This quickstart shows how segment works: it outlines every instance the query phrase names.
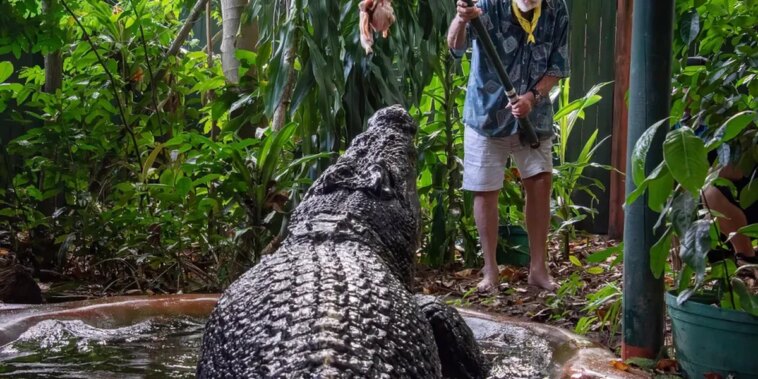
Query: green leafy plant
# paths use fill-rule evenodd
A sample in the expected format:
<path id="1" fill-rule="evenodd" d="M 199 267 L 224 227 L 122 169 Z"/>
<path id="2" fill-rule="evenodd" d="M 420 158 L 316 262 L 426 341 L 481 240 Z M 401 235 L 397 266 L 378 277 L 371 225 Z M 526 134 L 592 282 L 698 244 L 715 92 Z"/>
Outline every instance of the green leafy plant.
<path id="1" fill-rule="evenodd" d="M 554 295 L 549 295 L 546 302 L 551 311 L 551 319 L 564 319 L 569 315 L 570 309 L 567 302 L 573 297 L 582 289 L 587 285 L 579 273 L 575 272 L 570 275 L 568 279 L 561 284 Z"/>
<path id="2" fill-rule="evenodd" d="M 262 129 L 257 138 L 239 138 L 231 112 L 248 104 L 226 89 L 218 61 L 209 60 L 205 52 L 195 51 L 164 59 L 164 52 L 179 24 L 180 3 L 134 0 L 111 6 L 103 2 L 69 1 L 66 13 L 61 9 L 45 14 L 62 26 L 63 85 L 56 94 L 42 91 L 46 73 L 37 65 L 18 69 L 19 83 L 0 83 L 0 103 L 4 107 L 3 117 L 11 120 L 9 127 L 28 129 L 18 138 L 2 145 L 3 166 L 0 229 L 11 231 L 15 251 L 29 250 L 38 262 L 80 275 L 85 272 L 111 290 L 187 291 L 222 287 L 258 259 L 286 223 L 286 216 L 300 189 L 310 184 L 308 169 L 315 160 L 331 158 L 331 153 L 304 154 L 296 142 L 301 140 L 296 122 L 275 133 Z M 17 17 L 32 1 L 11 3 L 10 17 Z M 14 67 L 5 61 L 0 67 L 4 81 Z M 33 247 L 40 241 L 50 242 L 44 250 Z M 31 29 L 35 39 L 46 31 Z M 210 91 L 215 95 L 212 101 L 205 97 Z M 20 44 L 21 52 L 30 48 Z"/>
<path id="3" fill-rule="evenodd" d="M 580 317 L 575 326 L 575 331 L 579 334 L 585 334 L 591 331 L 607 331 L 608 339 L 604 342 L 609 346 L 613 346 L 615 342 L 615 337 L 621 322 L 622 293 L 619 282 L 612 281 L 607 283 L 595 291 L 586 295 L 587 304 L 581 309 L 585 316 Z M 574 256 L 569 256 L 574 265 L 579 267 L 588 274 L 597 275 L 605 272 L 622 263 L 623 259 L 623 242 L 617 245 L 592 253 L 584 258 L 584 263 Z"/>
<path id="4" fill-rule="evenodd" d="M 554 168 L 552 212 L 557 220 L 557 226 L 552 233 L 562 236 L 564 258 L 569 256 L 569 241 L 574 237 L 575 229 L 574 224 L 596 213 L 595 208 L 576 204 L 573 200 L 573 196 L 580 191 L 587 194 L 593 202 L 597 200 L 595 190 L 605 190 L 604 186 L 599 180 L 584 176 L 583 171 L 588 167 L 612 168 L 591 161 L 598 147 L 610 137 L 597 141 L 598 132 L 597 128 L 584 143 L 583 147 L 576 159 L 572 161 L 567 158 L 568 145 L 571 134 L 578 119 L 584 119 L 584 110 L 603 99 L 598 93 L 602 87 L 610 83 L 601 83 L 594 86 L 581 98 L 573 100 L 569 100 L 570 79 L 563 79 L 551 94 L 551 98 L 558 100 L 559 108 L 554 117 L 558 138 L 558 142 L 554 144 L 554 153 L 558 159 L 558 163 Z"/>
<path id="5" fill-rule="evenodd" d="M 648 206 L 661 214 L 656 229 L 661 237 L 651 249 L 651 269 L 656 277 L 663 274 L 668 253 L 675 237 L 679 242 L 679 253 L 684 265 L 678 276 L 678 302 L 684 302 L 696 293 L 716 291 L 722 306 L 747 310 L 739 305 L 732 281 L 735 269 L 725 262 L 708 265 L 706 258 L 710 250 L 720 244 L 718 227 L 713 221 L 717 214 L 702 199 L 702 190 L 708 186 L 723 185 L 735 189 L 731 182 L 719 177 L 719 172 L 727 165 L 736 167 L 746 174 L 755 170 L 758 155 L 756 115 L 758 84 L 754 79 L 758 73 L 753 63 L 758 47 L 758 42 L 746 35 L 753 33 L 758 11 L 758 3 L 746 1 L 737 1 L 727 8 L 720 2 L 684 2 L 676 7 L 681 16 L 675 43 L 675 58 L 679 62 L 674 71 L 674 95 L 671 118 L 653 124 L 641 137 L 632 154 L 632 179 L 638 188 L 627 198 L 627 205 L 637 200 L 646 191 Z M 646 157 L 655 133 L 668 126 L 663 145 L 663 161 L 649 173 L 644 172 Z M 735 195 L 744 209 L 756 200 L 754 183 Z M 686 64 L 690 57 L 696 54 L 704 56 L 697 64 Z M 709 152 L 718 157 L 709 161 Z"/>
<path id="6" fill-rule="evenodd" d="M 588 304 L 581 310 L 591 315 L 581 317 L 578 321 L 575 330 L 578 334 L 586 334 L 590 329 L 607 330 L 609 338 L 605 341 L 608 346 L 612 346 L 621 321 L 622 292 L 620 287 L 614 283 L 608 283 L 587 296 Z"/>
<path id="7" fill-rule="evenodd" d="M 373 55 L 367 56 L 359 45 L 356 1 L 330 2 L 296 1 L 283 13 L 279 1 L 251 2 L 245 16 L 259 23 L 260 31 L 255 51 L 237 50 L 235 56 L 241 63 L 239 83 L 227 84 L 217 55 L 208 56 L 203 35 L 177 41 L 177 32 L 184 22 L 186 2 L 135 0 L 115 2 L 65 0 L 46 8 L 41 0 L 18 0 L 0 3 L 0 23 L 13 27 L 19 34 L 0 29 L 0 53 L 61 53 L 63 85 L 45 93 L 46 72 L 42 66 L 16 67 L 9 62 L 0 63 L 0 114 L 20 137 L 1 143 L 0 228 L 13 238 L 16 251 L 29 250 L 40 263 L 88 280 L 103 282 L 108 291 L 187 291 L 220 288 L 274 247 L 286 227 L 287 216 L 309 184 L 362 129 L 375 108 L 399 102 L 414 110 L 422 125 L 426 156 L 420 160 L 420 181 L 435 178 L 425 194 L 426 229 L 437 231 L 424 248 L 445 261 L 457 249 L 460 233 L 470 233 L 472 222 L 462 211 L 460 219 L 449 219 L 440 233 L 439 223 L 465 201 L 455 183 L 460 172 L 455 157 L 460 149 L 460 122 L 454 108 L 462 102 L 462 79 L 451 67 L 443 36 L 455 9 L 452 3 L 430 9 L 428 2 L 417 1 L 394 4 L 398 21 L 388 39 L 377 38 Z M 269 123 L 281 102 L 288 107 L 282 130 L 271 130 Z M 475 262 L 475 249 L 466 247 L 466 262 Z M 175 55 L 165 54 L 169 46 L 181 46 Z M 30 241 L 44 241 L 44 248 L 30 247 Z M 290 62 L 284 54 L 291 46 L 295 54 Z M 290 98 L 285 94 L 294 73 Z M 13 72 L 13 83 L 4 83 Z"/>

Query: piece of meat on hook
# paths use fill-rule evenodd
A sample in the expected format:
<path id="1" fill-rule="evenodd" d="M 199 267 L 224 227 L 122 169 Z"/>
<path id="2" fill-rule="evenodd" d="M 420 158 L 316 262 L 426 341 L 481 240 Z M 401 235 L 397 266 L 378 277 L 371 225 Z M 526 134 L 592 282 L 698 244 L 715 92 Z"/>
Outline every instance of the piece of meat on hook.
<path id="1" fill-rule="evenodd" d="M 388 37 L 390 27 L 395 21 L 395 17 L 394 10 L 391 5 L 391 0 L 364 0 L 359 3 L 360 17 L 359 28 L 361 44 L 367 54 L 373 53 L 372 46 L 374 41 L 373 36 L 373 31 L 381 32 L 384 39 Z"/>

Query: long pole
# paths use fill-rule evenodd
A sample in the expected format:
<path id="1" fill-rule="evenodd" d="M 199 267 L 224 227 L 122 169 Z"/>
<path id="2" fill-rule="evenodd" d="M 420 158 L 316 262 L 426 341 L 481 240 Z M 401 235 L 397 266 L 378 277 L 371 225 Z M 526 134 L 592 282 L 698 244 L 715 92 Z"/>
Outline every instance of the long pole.
<path id="1" fill-rule="evenodd" d="M 504 87 L 507 96 L 511 105 L 515 104 L 519 98 L 508 76 L 504 66 L 486 29 L 478 17 L 471 20 L 471 24 L 477 33 L 478 40 L 484 49 L 485 54 L 495 68 L 499 78 Z M 527 117 L 518 118 L 521 130 L 526 140 L 532 148 L 539 148 L 540 142 L 536 134 L 535 130 L 530 121 Z M 466 0 L 468 6 L 473 7 L 474 5 L 472 0 Z"/>
<path id="2" fill-rule="evenodd" d="M 649 126 L 669 116 L 670 108 L 672 46 L 673 36 L 674 0 L 635 0 L 633 7 L 631 65 L 630 76 L 627 152 L 627 173 L 632 172 L 630 155 L 638 139 Z M 647 194 L 625 208 L 624 240 L 623 321 L 622 358 L 640 357 L 655 358 L 663 345 L 664 315 L 664 278 L 655 279 L 650 268 L 650 249 L 661 235 L 653 231 L 658 215 L 647 206 Z M 645 170 L 647 174 L 662 161 L 662 147 L 666 128 L 659 128 L 648 153 Z M 637 187 L 627 175 L 626 184 L 626 196 Z"/>

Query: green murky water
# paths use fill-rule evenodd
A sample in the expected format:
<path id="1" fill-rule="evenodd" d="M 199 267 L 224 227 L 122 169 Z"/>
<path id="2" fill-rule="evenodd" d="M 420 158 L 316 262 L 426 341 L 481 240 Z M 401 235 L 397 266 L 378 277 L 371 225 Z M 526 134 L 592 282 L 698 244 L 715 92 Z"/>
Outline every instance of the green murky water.
<path id="1" fill-rule="evenodd" d="M 68 321 L 50 320 L 44 321 L 29 329 L 15 341 L 0 349 L 0 377 L 25 378 L 193 378 L 204 324 L 202 320 L 181 319 L 165 320 L 156 319 L 117 329 L 102 329 L 91 326 L 81 321 Z"/>
<path id="2" fill-rule="evenodd" d="M 26 331 L 15 341 L 0 348 L 0 378 L 193 378 L 205 320 L 186 319 L 155 319 L 120 328 L 106 329 L 94 327 L 79 320 L 70 321 L 48 320 L 39 323 Z M 490 378 L 544 378 L 548 376 L 552 355 L 547 342 L 523 328 L 499 324 L 483 320 L 467 320 L 483 348 L 484 353 L 493 364 Z"/>

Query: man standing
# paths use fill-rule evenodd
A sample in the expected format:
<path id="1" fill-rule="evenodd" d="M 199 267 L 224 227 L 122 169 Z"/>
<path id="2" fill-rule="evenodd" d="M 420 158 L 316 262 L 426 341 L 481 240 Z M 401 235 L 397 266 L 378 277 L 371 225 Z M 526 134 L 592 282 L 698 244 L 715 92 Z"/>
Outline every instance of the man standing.
<path id="1" fill-rule="evenodd" d="M 508 156 L 512 156 L 521 174 L 526 196 L 525 216 L 530 248 L 529 284 L 553 291 L 556 286 L 546 267 L 547 240 L 550 216 L 550 198 L 552 182 L 552 162 L 553 114 L 549 93 L 561 78 L 569 76 L 568 47 L 568 13 L 564 0 L 482 0 L 474 7 L 468 7 L 465 1 L 459 0 L 457 4 L 457 14 L 449 27 L 448 44 L 454 56 L 461 57 L 473 40 L 470 72 L 464 109 L 464 168 L 463 189 L 474 191 L 474 214 L 484 258 L 483 279 L 478 286 L 480 291 L 497 290 L 499 279 L 496 257 L 498 234 L 498 196 L 503 183 L 505 166 Z M 469 21 L 479 16 L 490 36 L 516 90 L 520 95 L 518 102 L 511 106 L 494 69 L 468 26 Z M 541 141 L 541 147 L 532 150 L 520 136 L 517 118 L 529 117 Z"/>

